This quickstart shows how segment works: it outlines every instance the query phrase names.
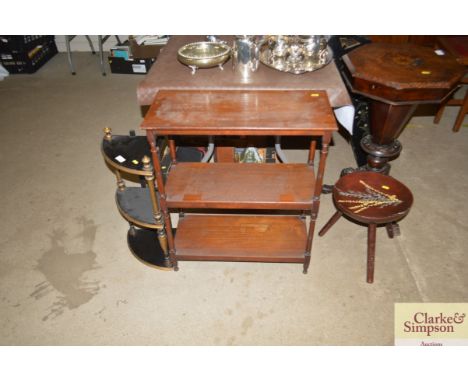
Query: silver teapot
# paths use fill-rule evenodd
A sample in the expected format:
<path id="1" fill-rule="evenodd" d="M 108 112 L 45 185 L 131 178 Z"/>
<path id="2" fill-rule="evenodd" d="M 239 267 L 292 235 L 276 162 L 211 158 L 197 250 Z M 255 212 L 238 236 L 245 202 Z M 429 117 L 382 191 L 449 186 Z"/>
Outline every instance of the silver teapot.
<path id="1" fill-rule="evenodd" d="M 298 41 L 300 45 L 302 45 L 303 49 L 307 56 L 314 57 L 319 57 L 324 51 L 327 47 L 328 41 L 330 36 L 320 35 L 298 35 Z"/>
<path id="2" fill-rule="evenodd" d="M 252 74 L 258 70 L 259 64 L 260 47 L 264 41 L 263 36 L 247 35 L 236 35 L 233 43 L 232 54 L 233 69 L 240 74 L 243 79 L 249 79 L 252 75 Z"/>

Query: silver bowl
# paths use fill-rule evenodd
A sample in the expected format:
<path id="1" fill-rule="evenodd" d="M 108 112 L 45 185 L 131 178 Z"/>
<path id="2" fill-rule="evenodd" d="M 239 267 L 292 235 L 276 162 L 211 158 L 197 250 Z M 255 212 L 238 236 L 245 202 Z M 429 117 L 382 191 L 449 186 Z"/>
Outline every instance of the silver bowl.
<path id="1" fill-rule="evenodd" d="M 192 75 L 198 68 L 209 68 L 219 66 L 222 70 L 222 66 L 229 58 L 231 53 L 231 49 L 228 45 L 218 42 L 196 42 L 194 43 L 190 43 L 183 46 L 178 50 L 178 60 L 192 69 Z"/>

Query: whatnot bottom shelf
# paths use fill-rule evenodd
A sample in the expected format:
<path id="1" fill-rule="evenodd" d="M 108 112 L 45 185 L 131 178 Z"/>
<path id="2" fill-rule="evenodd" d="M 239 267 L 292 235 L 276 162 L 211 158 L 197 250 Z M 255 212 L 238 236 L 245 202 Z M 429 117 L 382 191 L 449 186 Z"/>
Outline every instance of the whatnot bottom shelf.
<path id="1" fill-rule="evenodd" d="M 179 220 L 175 241 L 177 260 L 214 261 L 243 261 L 297 263 L 304 263 L 307 236 L 307 232 L 304 220 L 297 216 L 220 215 L 206 215 L 188 214 Z"/>
<path id="2" fill-rule="evenodd" d="M 164 270 L 171 270 L 173 269 L 167 261 L 166 261 L 164 253 L 158 241 L 157 231 L 152 229 L 142 229 L 131 227 L 128 232 L 127 237 L 128 246 L 135 257 L 147 265 Z"/>

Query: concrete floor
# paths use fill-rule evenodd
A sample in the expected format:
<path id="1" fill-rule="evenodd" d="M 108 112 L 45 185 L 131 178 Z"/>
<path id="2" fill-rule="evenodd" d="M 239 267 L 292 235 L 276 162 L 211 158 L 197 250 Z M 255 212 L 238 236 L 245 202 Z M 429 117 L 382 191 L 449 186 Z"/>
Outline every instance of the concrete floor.
<path id="1" fill-rule="evenodd" d="M 141 344 L 145 345 L 393 345 L 393 311 L 395 302 L 466 302 L 468 298 L 468 207 L 466 201 L 468 182 L 468 131 L 466 124 L 457 135 L 450 131 L 456 112 L 453 108 L 446 111 L 440 125 L 432 125 L 432 116 L 414 117 L 400 139 L 404 148 L 400 158 L 393 164 L 392 175 L 407 184 L 415 195 L 415 204 L 409 216 L 401 222 L 402 235 L 390 241 L 384 231 L 378 230 L 375 284 L 365 283 L 366 230 L 343 219 L 323 238 L 315 237 L 310 273 L 303 276 L 300 265 L 244 263 L 182 262 L 179 273 L 158 271 L 135 260 L 126 245 L 127 224 L 118 213 L 114 203 L 115 179 L 104 164 L 99 148 L 103 126 L 110 126 L 115 133 L 125 134 L 130 129 L 138 129 L 141 118 L 135 92 L 141 75 L 100 75 L 97 57 L 82 53 L 74 55 L 78 75 L 69 75 L 65 54 L 60 54 L 34 75 L 13 76 L 0 83 L 0 166 L 2 218 L 0 226 L 0 345 L 70 344 L 105 345 Z M 334 183 L 342 168 L 353 165 L 353 155 L 344 138 L 337 133 L 327 164 L 325 183 Z M 317 227 L 321 227 L 334 211 L 330 196 L 323 196 Z"/>

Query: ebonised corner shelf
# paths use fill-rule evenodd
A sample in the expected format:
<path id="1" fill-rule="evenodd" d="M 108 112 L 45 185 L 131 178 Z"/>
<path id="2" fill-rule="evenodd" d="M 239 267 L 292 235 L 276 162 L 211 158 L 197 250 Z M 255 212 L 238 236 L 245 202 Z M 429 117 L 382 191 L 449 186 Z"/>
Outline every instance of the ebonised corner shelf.
<path id="1" fill-rule="evenodd" d="M 133 255 L 147 265 L 165 270 L 173 269 L 168 257 L 166 233 L 159 207 L 159 196 L 155 187 L 153 167 L 150 160 L 151 154 L 150 148 L 146 136 L 124 135 L 113 135 L 110 128 L 105 128 L 101 147 L 101 151 L 105 161 L 117 177 L 117 187 L 115 198 L 117 207 L 122 216 L 129 222 L 130 226 L 127 236 L 127 243 Z M 178 161 L 200 161 L 203 155 L 201 151 L 193 147 L 180 147 L 177 153 Z M 162 137 L 158 139 L 157 147 L 161 155 L 161 161 L 169 169 L 171 161 L 168 154 L 164 155 L 167 147 L 167 140 Z M 141 187 L 130 187 L 125 184 L 123 174 L 130 174 L 139 178 Z"/>

